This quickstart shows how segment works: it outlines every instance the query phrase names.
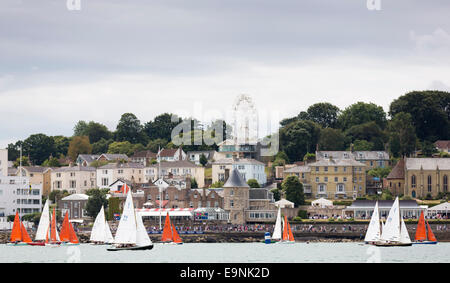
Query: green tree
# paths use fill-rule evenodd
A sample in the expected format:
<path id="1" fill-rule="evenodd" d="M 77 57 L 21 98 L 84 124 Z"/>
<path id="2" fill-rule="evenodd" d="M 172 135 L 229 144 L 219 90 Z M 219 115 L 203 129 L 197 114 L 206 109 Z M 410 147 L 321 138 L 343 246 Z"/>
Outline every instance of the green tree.
<path id="1" fill-rule="evenodd" d="M 373 144 L 372 150 L 384 150 L 384 144 L 387 138 L 384 132 L 375 121 L 369 122 L 353 126 L 345 132 L 347 139 L 354 143 L 357 140 L 364 140 Z"/>
<path id="2" fill-rule="evenodd" d="M 53 190 L 55 191 L 51 191 L 48 197 L 49 200 L 53 203 L 54 203 L 71 194 L 66 190 L 60 191 L 62 190 Z"/>
<path id="3" fill-rule="evenodd" d="M 434 144 L 431 142 L 426 140 L 420 143 L 419 144 L 419 148 L 421 149 L 422 153 L 423 156 L 428 157 L 432 157 L 433 155 L 434 154 L 439 152 L 436 148 Z"/>
<path id="4" fill-rule="evenodd" d="M 211 188 L 222 188 L 224 184 L 224 182 L 218 181 L 216 182 L 212 184 L 211 183 Z"/>
<path id="5" fill-rule="evenodd" d="M 157 139 L 153 140 L 150 140 L 148 144 L 147 145 L 147 149 L 153 152 L 157 153 L 159 149 L 165 148 L 168 142 L 167 140 L 163 139 Z"/>
<path id="6" fill-rule="evenodd" d="M 55 148 L 55 150 L 52 155 L 57 157 L 61 155 L 67 155 L 68 150 L 70 142 L 70 139 L 64 136 L 53 136 L 52 139 L 53 137 Z"/>
<path id="7" fill-rule="evenodd" d="M 320 133 L 320 126 L 316 123 L 311 121 L 305 120 L 299 120 L 291 123 L 280 129 L 280 149 L 285 152 L 291 161 L 296 160 L 300 160 L 306 153 L 310 152 L 314 152 L 319 139 Z"/>
<path id="8" fill-rule="evenodd" d="M 52 157 L 48 159 L 43 162 L 42 166 L 49 167 L 61 167 L 61 165 L 58 158 L 54 157 Z"/>
<path id="9" fill-rule="evenodd" d="M 434 143 L 437 140 L 445 140 L 450 139 L 450 106 L 450 93 L 448 92 L 426 90 L 428 91 L 414 91 L 406 94 L 393 101 L 390 106 L 389 115 L 393 117 L 401 112 L 407 113 L 411 114 L 412 124 L 415 128 L 415 133 L 420 140 L 427 140 Z"/>
<path id="10" fill-rule="evenodd" d="M 111 138 L 107 140 L 103 138 L 98 141 L 92 144 L 92 154 L 99 154 L 106 153 L 108 150 L 109 145 L 113 143 L 114 142 Z"/>
<path id="11" fill-rule="evenodd" d="M 76 132 L 75 136 L 88 136 L 91 143 L 95 143 L 101 140 L 102 139 L 108 140 L 112 138 L 112 134 L 106 126 L 102 124 L 97 122 L 91 121 L 88 123 L 81 121 L 80 120 L 75 128 L 80 128 L 76 130 Z"/>
<path id="12" fill-rule="evenodd" d="M 367 140 L 360 140 L 358 139 L 354 141 L 353 146 L 353 150 L 356 151 L 372 151 L 374 148 L 374 143 L 366 141 Z"/>
<path id="13" fill-rule="evenodd" d="M 384 129 L 387 123 L 386 114 L 381 106 L 371 103 L 358 102 L 351 105 L 344 110 L 339 117 L 338 120 L 339 125 L 341 125 L 342 129 L 345 130 L 349 129 L 354 126 L 370 122 L 374 122 L 382 129 Z"/>
<path id="14" fill-rule="evenodd" d="M 113 154 L 125 154 L 129 155 L 133 153 L 133 146 L 129 141 L 117 142 L 118 141 L 111 143 L 108 148 L 108 153 Z"/>
<path id="15" fill-rule="evenodd" d="M 292 175 L 290 176 L 289 176 L 283 181 L 282 186 L 283 192 L 285 193 L 286 199 L 292 202 L 296 205 L 303 205 L 304 203 L 304 195 L 303 186 L 301 182 L 299 181 L 298 177 Z"/>
<path id="16" fill-rule="evenodd" d="M 87 192 L 85 193 L 89 195 L 89 197 L 85 209 L 88 216 L 95 218 L 103 205 L 106 209 L 108 205 L 108 201 L 106 198 L 106 192 L 99 189 L 91 189 Z"/>
<path id="17" fill-rule="evenodd" d="M 387 167 L 383 168 L 382 167 L 378 167 L 373 169 L 372 169 L 368 171 L 368 175 L 372 176 L 373 177 L 377 177 L 381 179 L 385 178 L 388 176 L 392 169 L 391 167 Z"/>
<path id="18" fill-rule="evenodd" d="M 320 131 L 319 146 L 320 150 L 332 151 L 345 150 L 345 136 L 340 129 L 326 128 Z"/>
<path id="19" fill-rule="evenodd" d="M 247 183 L 250 187 L 251 188 L 260 188 L 260 185 L 256 179 L 249 179 L 247 182 Z"/>
<path id="20" fill-rule="evenodd" d="M 316 160 L 316 155 L 313 153 L 308 153 L 303 157 L 303 161 L 307 163 L 315 162 Z"/>
<path id="21" fill-rule="evenodd" d="M 308 119 L 315 122 L 320 125 L 324 128 L 329 128 L 329 127 L 333 128 L 337 126 L 338 116 L 340 112 L 339 108 L 329 103 L 317 103 L 310 106 L 307 111 L 307 115 Z"/>
<path id="22" fill-rule="evenodd" d="M 73 136 L 85 136 L 87 135 L 87 131 L 88 123 L 84 121 L 81 120 L 77 122 L 77 123 L 74 127 L 74 132 Z"/>
<path id="23" fill-rule="evenodd" d="M 139 119 L 135 115 L 131 113 L 124 113 L 121 117 L 117 126 L 116 133 L 116 140 L 122 142 L 127 141 L 133 144 L 140 143 L 148 143 L 148 138 L 144 131 Z"/>
<path id="24" fill-rule="evenodd" d="M 71 159 L 72 161 L 76 160 L 79 154 L 91 154 L 92 152 L 92 145 L 90 144 L 89 137 L 85 136 L 76 136 L 74 137 L 73 137 L 69 145 L 68 151 L 68 155 Z"/>
<path id="25" fill-rule="evenodd" d="M 50 155 L 54 154 L 55 150 L 55 146 L 53 138 L 45 135 L 46 134 L 35 134 L 28 137 L 23 143 L 23 155 L 28 155 L 30 158 L 30 162 L 36 165 L 41 165 Z"/>
<path id="26" fill-rule="evenodd" d="M 22 156 L 22 166 L 30 166 L 30 164 L 29 160 L 27 156 Z M 20 165 L 20 157 L 18 157 L 14 163 L 15 164 L 13 164 L 15 168 L 18 168 Z"/>
<path id="27" fill-rule="evenodd" d="M 199 161 L 202 166 L 204 167 L 208 164 L 208 160 L 204 154 L 201 154 L 200 157 Z"/>
<path id="28" fill-rule="evenodd" d="M 394 118 L 390 121 L 388 125 L 389 145 L 390 150 L 394 157 L 398 157 L 407 156 L 414 152 L 417 138 L 415 133 L 415 129 L 413 125 L 412 120 L 411 114 L 403 112 L 400 112 L 394 116 Z"/>
<path id="29" fill-rule="evenodd" d="M 171 140 L 171 136 L 172 130 L 182 121 L 178 116 L 174 114 L 165 113 L 155 117 L 153 121 L 147 122 L 144 126 L 144 131 L 151 140 L 159 139 L 163 139 L 167 141 Z"/>
<path id="30" fill-rule="evenodd" d="M 191 178 L 191 188 L 193 189 L 198 188 L 198 184 L 195 178 Z"/>

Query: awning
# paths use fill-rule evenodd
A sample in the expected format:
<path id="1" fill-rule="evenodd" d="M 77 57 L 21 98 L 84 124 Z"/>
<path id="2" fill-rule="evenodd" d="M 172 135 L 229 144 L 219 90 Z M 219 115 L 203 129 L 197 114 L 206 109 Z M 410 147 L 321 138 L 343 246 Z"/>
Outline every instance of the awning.
<path id="1" fill-rule="evenodd" d="M 194 209 L 192 208 L 182 208 L 162 209 L 155 208 L 153 209 L 147 209 L 143 208 L 145 209 L 135 209 L 136 213 L 138 213 L 142 216 L 161 216 L 159 215 L 166 216 L 168 212 L 170 217 L 171 216 L 184 216 L 189 217 L 193 216 L 193 213 Z"/>
<path id="2" fill-rule="evenodd" d="M 71 219 L 73 220 L 69 220 L 69 222 L 81 223 L 85 222 L 81 219 Z"/>

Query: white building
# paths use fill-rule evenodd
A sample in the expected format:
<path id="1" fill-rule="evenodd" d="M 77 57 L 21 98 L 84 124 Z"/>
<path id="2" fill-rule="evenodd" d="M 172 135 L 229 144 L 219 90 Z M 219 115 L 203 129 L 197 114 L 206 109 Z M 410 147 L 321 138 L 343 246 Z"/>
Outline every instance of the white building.
<path id="1" fill-rule="evenodd" d="M 11 215 L 15 215 L 17 210 L 21 216 L 37 212 L 41 212 L 42 190 L 42 184 L 32 184 L 30 188 L 29 178 L 18 177 L 14 176 L 0 176 L 0 217 L 5 217 Z"/>
<path id="2" fill-rule="evenodd" d="M 212 163 L 212 182 L 214 183 L 218 181 L 224 182 L 226 181 L 225 170 L 229 170 L 230 173 L 233 168 L 237 169 L 243 178 L 246 182 L 251 179 L 256 179 L 261 186 L 264 186 L 267 182 L 267 177 L 265 171 L 265 164 L 261 162 L 254 159 L 238 158 L 225 158 Z"/>
<path id="3" fill-rule="evenodd" d="M 97 184 L 100 189 L 108 189 L 112 183 L 119 179 L 130 181 L 132 183 L 144 183 L 144 174 L 145 170 L 143 165 L 139 163 L 111 163 L 106 165 L 102 166 L 97 169 Z"/>
<path id="4" fill-rule="evenodd" d="M 8 153 L 7 149 L 0 149 L 0 176 L 8 176 Z"/>

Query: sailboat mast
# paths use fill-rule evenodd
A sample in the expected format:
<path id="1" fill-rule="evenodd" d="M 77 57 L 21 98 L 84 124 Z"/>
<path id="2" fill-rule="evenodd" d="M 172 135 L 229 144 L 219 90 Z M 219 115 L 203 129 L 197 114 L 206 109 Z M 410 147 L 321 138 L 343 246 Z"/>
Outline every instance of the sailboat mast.
<path id="1" fill-rule="evenodd" d="M 162 206 L 161 205 L 162 198 L 161 183 L 161 169 L 160 165 L 161 159 L 160 155 L 161 151 L 159 146 L 158 153 L 158 175 L 159 183 L 158 187 L 159 193 L 159 221 L 160 231 L 162 230 L 162 226 L 161 219 L 162 218 L 161 211 Z"/>
<path id="2" fill-rule="evenodd" d="M 21 145 L 20 149 L 20 153 L 19 170 L 19 184 L 20 182 L 19 188 L 20 188 L 19 192 L 21 192 L 20 195 L 23 196 L 22 179 L 22 145 Z M 21 219 L 21 212 L 22 214 L 21 205 L 22 199 L 19 199 L 19 207 L 18 205 L 19 211 L 19 219 Z"/>

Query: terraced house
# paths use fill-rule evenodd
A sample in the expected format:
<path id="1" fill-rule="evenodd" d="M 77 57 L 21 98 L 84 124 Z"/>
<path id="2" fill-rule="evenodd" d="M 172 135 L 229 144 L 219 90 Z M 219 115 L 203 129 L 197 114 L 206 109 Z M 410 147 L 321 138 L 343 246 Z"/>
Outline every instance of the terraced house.
<path id="1" fill-rule="evenodd" d="M 99 167 L 96 171 L 96 180 L 97 184 L 100 189 L 108 189 L 110 185 L 114 182 L 119 179 L 130 181 L 133 183 L 144 183 L 144 165 L 137 163 L 122 163 L 118 162 L 116 163 L 110 163 L 106 165 Z"/>
<path id="2" fill-rule="evenodd" d="M 92 167 L 77 165 L 76 166 L 70 165 L 72 166 L 63 167 L 56 169 L 51 172 L 51 190 L 67 190 L 71 194 L 81 194 L 85 193 L 87 189 L 95 188 L 97 184 L 96 179 L 96 168 Z"/>
<path id="3" fill-rule="evenodd" d="M 144 182 L 150 182 L 154 181 L 159 178 L 159 176 L 172 178 L 170 177 L 185 178 L 194 178 L 200 188 L 204 187 L 205 181 L 205 169 L 201 166 L 199 166 L 189 161 L 185 160 L 177 160 L 179 161 L 164 162 L 164 161 L 159 164 L 154 164 L 145 168 L 144 177 Z M 159 168 L 161 168 L 161 172 L 159 172 Z"/>

